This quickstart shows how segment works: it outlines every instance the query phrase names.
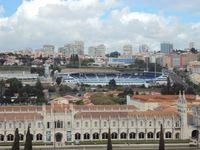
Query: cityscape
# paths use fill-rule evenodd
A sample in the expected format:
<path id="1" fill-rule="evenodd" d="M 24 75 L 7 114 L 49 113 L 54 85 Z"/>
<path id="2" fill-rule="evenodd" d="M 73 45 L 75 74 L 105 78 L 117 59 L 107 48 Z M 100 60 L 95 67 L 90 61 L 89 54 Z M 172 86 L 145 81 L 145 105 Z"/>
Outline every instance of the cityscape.
<path id="1" fill-rule="evenodd" d="M 122 1 L 114 0 L 16 0 L 11 7 L 12 0 L 0 0 L 0 150 L 57 150 L 62 149 L 105 150 L 189 150 L 200 149 L 199 131 L 200 113 L 200 68 L 199 19 L 198 1 L 189 4 L 186 0 L 180 1 L 174 0 L 175 7 L 167 0 L 160 1 L 152 0 L 147 1 L 129 0 Z"/>

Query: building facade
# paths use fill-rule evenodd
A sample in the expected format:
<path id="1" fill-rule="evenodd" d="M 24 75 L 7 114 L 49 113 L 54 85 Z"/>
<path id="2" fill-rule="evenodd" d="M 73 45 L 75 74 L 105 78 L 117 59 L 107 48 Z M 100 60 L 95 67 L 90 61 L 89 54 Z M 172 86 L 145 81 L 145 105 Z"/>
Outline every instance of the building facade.
<path id="1" fill-rule="evenodd" d="M 158 111 L 154 110 L 140 111 L 133 105 L 104 105 L 88 106 L 57 104 L 38 106 L 0 106 L 0 142 L 9 142 L 13 141 L 15 128 L 19 128 L 20 140 L 23 141 L 28 127 L 30 127 L 34 142 L 52 142 L 60 146 L 64 145 L 65 142 L 84 141 L 106 140 L 108 137 L 108 129 L 111 128 L 111 138 L 114 140 L 159 140 L 160 126 L 163 123 L 164 131 L 164 139 L 189 139 L 192 132 L 187 120 L 187 112 L 186 108 L 187 102 L 184 98 L 184 96 L 180 96 L 177 105 L 178 111 Z"/>
<path id="2" fill-rule="evenodd" d="M 173 51 L 173 44 L 168 42 L 162 42 L 160 45 L 160 52 L 163 53 L 169 53 Z"/>
<path id="3" fill-rule="evenodd" d="M 148 52 L 149 50 L 149 46 L 147 44 L 143 44 L 139 46 L 139 52 L 144 53 Z"/>
<path id="4" fill-rule="evenodd" d="M 133 50 L 132 45 L 126 44 L 128 45 L 124 45 L 123 48 L 123 54 L 126 58 L 128 55 L 128 57 L 132 56 L 133 52 Z"/>
<path id="5" fill-rule="evenodd" d="M 65 45 L 63 46 L 65 47 L 60 47 L 58 50 L 58 52 L 62 54 L 64 56 L 68 56 L 68 57 L 72 55 L 73 54 L 84 55 L 84 42 L 82 41 L 74 41 L 73 43 L 69 43 Z"/>

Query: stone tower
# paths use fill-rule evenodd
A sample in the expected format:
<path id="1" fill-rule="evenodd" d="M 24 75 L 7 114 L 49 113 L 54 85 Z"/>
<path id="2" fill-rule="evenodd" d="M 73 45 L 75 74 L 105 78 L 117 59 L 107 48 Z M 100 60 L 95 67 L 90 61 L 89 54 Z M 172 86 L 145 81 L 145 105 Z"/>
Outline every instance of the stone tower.
<path id="1" fill-rule="evenodd" d="M 188 127 L 187 112 L 187 101 L 185 97 L 185 93 L 184 90 L 182 95 L 180 91 L 179 94 L 179 96 L 177 104 L 178 115 L 180 116 L 180 120 L 181 134 L 181 139 L 187 139 L 188 137 Z"/>

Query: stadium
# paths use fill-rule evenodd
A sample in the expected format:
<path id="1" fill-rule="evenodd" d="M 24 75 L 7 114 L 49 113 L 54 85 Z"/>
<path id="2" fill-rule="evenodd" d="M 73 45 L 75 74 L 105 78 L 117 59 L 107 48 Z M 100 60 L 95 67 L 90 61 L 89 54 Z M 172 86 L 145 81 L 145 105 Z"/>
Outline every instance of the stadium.
<path id="1" fill-rule="evenodd" d="M 132 73 L 124 72 L 119 72 L 113 71 L 115 72 L 110 71 L 108 72 L 88 71 L 88 70 L 84 72 L 85 71 L 77 71 L 79 70 L 71 72 L 59 73 L 57 74 L 57 78 L 61 78 L 63 83 L 67 84 L 68 83 L 77 84 L 77 83 L 81 84 L 96 85 L 108 85 L 109 81 L 113 79 L 115 80 L 117 85 L 143 85 L 146 87 L 148 87 L 150 85 L 155 84 L 157 85 L 166 84 L 167 80 L 167 75 L 161 74 L 163 73 L 153 72 L 136 72 Z"/>

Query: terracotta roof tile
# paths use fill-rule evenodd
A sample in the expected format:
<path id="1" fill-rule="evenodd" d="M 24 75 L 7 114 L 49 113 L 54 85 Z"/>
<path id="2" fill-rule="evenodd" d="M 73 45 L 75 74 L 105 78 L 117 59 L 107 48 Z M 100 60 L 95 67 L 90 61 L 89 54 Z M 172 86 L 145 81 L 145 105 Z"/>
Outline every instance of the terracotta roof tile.
<path id="1" fill-rule="evenodd" d="M 43 119 L 43 116 L 41 114 L 37 113 L 0 113 L 0 119 L 1 121 L 6 120 L 25 120 L 23 119 L 27 120 L 38 119 Z"/>
<path id="2" fill-rule="evenodd" d="M 135 106 L 131 105 L 74 105 L 74 108 L 79 111 L 84 110 L 136 110 L 137 108 Z"/>
<path id="3" fill-rule="evenodd" d="M 148 110 L 150 111 L 136 112 L 138 111 L 132 112 L 117 112 L 119 113 L 113 112 L 78 112 L 75 116 L 75 118 L 83 118 L 81 117 L 86 118 L 107 118 L 111 117 L 112 118 L 116 118 L 120 117 L 120 118 L 137 117 L 156 117 L 171 116 L 178 117 L 177 113 L 172 111 L 171 112 L 161 111 L 154 111 Z"/>

